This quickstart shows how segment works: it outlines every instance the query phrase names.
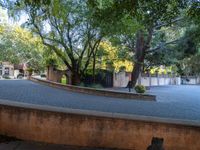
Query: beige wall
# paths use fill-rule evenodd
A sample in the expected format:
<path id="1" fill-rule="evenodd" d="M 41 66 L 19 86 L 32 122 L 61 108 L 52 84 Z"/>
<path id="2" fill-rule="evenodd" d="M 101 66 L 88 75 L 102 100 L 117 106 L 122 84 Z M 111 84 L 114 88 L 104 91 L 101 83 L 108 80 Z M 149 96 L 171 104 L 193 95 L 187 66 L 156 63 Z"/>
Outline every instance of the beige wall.
<path id="1" fill-rule="evenodd" d="M 164 119 L 151 121 L 151 117 L 145 121 L 145 119 L 135 118 L 131 116 L 125 116 L 117 114 L 103 113 L 88 111 L 61 109 L 23 104 L 13 104 L 11 103 L 3 105 L 1 101 L 0 108 L 0 134 L 4 134 L 17 137 L 21 139 L 39 141 L 51 143 L 73 145 L 95 147 L 101 147 L 125 149 L 140 150 L 145 150 L 150 143 L 153 136 L 164 138 L 164 146 L 166 150 L 200 150 L 200 128 L 195 125 L 181 125 L 180 121 L 176 123 L 160 123 L 168 121 Z"/>
<path id="2" fill-rule="evenodd" d="M 131 79 L 131 74 L 129 73 L 125 74 L 127 73 L 123 71 L 122 72 L 114 73 L 113 76 L 114 76 L 113 79 L 113 86 L 116 87 L 125 87 L 129 84 L 128 83 Z"/>
<path id="3" fill-rule="evenodd" d="M 160 76 L 156 77 L 142 77 L 144 76 L 140 77 L 139 78 L 137 82 L 137 84 L 140 84 L 146 86 L 155 86 L 172 85 L 180 85 L 181 83 L 181 78 L 179 77 L 164 77 Z M 131 73 L 121 72 L 117 73 L 114 73 L 113 82 L 113 86 L 116 87 L 126 87 L 128 83 L 131 79 Z"/>

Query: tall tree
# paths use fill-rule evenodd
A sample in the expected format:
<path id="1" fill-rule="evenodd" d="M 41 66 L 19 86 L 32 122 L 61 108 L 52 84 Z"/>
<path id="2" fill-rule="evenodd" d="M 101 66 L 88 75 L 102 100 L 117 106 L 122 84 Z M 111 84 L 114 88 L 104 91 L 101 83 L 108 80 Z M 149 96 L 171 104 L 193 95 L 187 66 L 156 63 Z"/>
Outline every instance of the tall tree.
<path id="1" fill-rule="evenodd" d="M 173 0 L 165 1 L 161 0 L 157 1 L 153 0 L 148 1 L 142 0 L 134 1 L 130 0 L 120 1 L 116 1 L 112 0 L 108 1 L 100 0 L 96 0 L 95 2 L 91 0 L 89 4 L 93 6 L 94 10 L 94 17 L 100 19 L 104 22 L 104 26 L 107 26 L 111 28 L 112 24 L 116 26 L 121 22 L 125 27 L 121 26 L 121 34 L 124 30 L 125 35 L 127 35 L 127 30 L 126 26 L 127 24 L 130 30 L 130 23 L 134 25 L 134 24 L 138 25 L 136 31 L 130 36 L 132 40 L 131 45 L 132 50 L 134 53 L 133 62 L 134 60 L 134 67 L 132 73 L 132 85 L 135 86 L 140 72 L 144 63 L 147 52 L 150 52 L 156 49 L 158 49 L 159 45 L 152 48 L 151 42 L 154 37 L 155 31 L 159 30 L 164 26 L 169 26 L 173 23 L 181 19 L 179 17 L 181 8 L 184 8 L 185 0 L 179 0 L 175 1 Z M 171 40 L 168 44 L 173 43 Z M 110 21 L 109 23 L 108 25 L 108 21 Z M 129 21 L 132 20 L 132 22 Z"/>
<path id="2" fill-rule="evenodd" d="M 85 1 L 81 0 L 70 0 L 66 1 L 64 0 L 40 1 L 22 0 L 18 0 L 13 6 L 12 2 L 9 6 L 12 6 L 13 10 L 19 10 L 24 12 L 29 15 L 29 19 L 27 25 L 37 34 L 41 37 L 43 44 L 53 50 L 57 55 L 63 61 L 67 67 L 71 72 L 72 84 L 76 85 L 80 83 L 81 78 L 85 72 L 88 66 L 91 59 L 92 55 L 97 48 L 102 38 L 102 34 L 98 30 L 98 28 L 94 28 L 91 24 L 91 19 L 89 10 L 87 9 Z"/>

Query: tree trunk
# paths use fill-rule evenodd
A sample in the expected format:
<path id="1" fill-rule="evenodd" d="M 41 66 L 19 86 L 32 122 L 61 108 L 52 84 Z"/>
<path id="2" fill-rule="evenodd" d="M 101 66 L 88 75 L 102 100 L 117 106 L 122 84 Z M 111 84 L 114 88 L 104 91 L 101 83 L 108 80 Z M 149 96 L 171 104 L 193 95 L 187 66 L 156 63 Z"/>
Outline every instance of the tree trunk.
<path id="1" fill-rule="evenodd" d="M 71 72 L 71 84 L 74 85 L 80 85 L 81 81 L 81 74 L 79 68 L 80 67 L 77 62 L 78 61 L 74 61 L 73 63 L 72 61 L 72 66 L 73 70 Z"/>
<path id="2" fill-rule="evenodd" d="M 94 55 L 93 60 L 93 69 L 92 67 L 93 71 L 92 74 L 93 78 L 93 82 L 95 85 L 95 79 L 96 81 L 95 77 L 95 73 L 96 65 L 96 57 Z"/>
<path id="3" fill-rule="evenodd" d="M 138 77 L 139 79 L 139 73 L 140 75 L 142 65 L 137 63 L 135 63 L 134 68 L 132 72 L 131 79 L 132 77 L 132 84 L 131 82 L 132 87 L 136 87 L 135 86 L 137 82 Z"/>
<path id="4" fill-rule="evenodd" d="M 71 77 L 71 84 L 74 85 L 79 85 L 81 83 L 81 79 L 80 74 L 76 72 L 72 72 Z"/>
<path id="5" fill-rule="evenodd" d="M 134 62 L 135 60 L 134 66 L 131 77 L 131 83 L 132 87 L 136 87 L 135 86 L 137 82 L 137 80 L 141 71 L 142 66 L 143 66 L 145 55 L 145 46 L 144 37 L 144 33 L 141 29 L 140 31 L 138 31 L 136 38 L 136 42 L 135 55 Z"/>

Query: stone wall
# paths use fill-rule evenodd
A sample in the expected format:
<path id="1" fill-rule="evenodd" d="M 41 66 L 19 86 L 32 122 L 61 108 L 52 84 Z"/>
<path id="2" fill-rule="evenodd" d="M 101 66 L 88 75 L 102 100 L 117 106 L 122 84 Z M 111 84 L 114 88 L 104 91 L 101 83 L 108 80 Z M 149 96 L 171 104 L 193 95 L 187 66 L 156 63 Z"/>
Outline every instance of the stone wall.
<path id="1" fill-rule="evenodd" d="M 47 80 L 49 80 L 55 82 L 61 83 L 61 80 L 64 75 L 65 75 L 68 81 L 68 84 L 71 84 L 71 80 L 70 73 L 68 70 L 59 70 L 52 66 L 48 66 L 47 71 Z"/>
<path id="2" fill-rule="evenodd" d="M 0 100 L 0 134 L 11 136 L 26 140 L 30 140 L 50 143 L 71 145 L 93 147 L 114 148 L 121 149 L 142 150 L 146 150 L 147 146 L 150 144 L 152 137 L 164 138 L 164 146 L 166 150 L 200 150 L 200 131 L 199 122 L 185 121 L 164 119 L 121 114 L 104 113 L 91 111 L 77 110 L 34 105 L 5 101 Z"/>

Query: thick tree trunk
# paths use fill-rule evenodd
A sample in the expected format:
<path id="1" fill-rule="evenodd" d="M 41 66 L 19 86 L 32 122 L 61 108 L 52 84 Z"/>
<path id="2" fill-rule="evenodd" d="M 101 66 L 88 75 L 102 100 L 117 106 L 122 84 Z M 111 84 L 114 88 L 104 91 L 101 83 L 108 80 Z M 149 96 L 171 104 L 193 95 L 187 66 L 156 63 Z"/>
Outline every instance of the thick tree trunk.
<path id="1" fill-rule="evenodd" d="M 134 66 L 131 77 L 132 77 L 131 83 L 132 87 L 136 87 L 135 86 L 137 82 L 137 80 L 141 71 L 142 66 L 143 66 L 145 56 L 145 52 L 146 48 L 145 50 L 144 34 L 142 30 L 140 30 L 141 31 L 138 31 L 137 35 L 135 52 L 135 56 L 134 60 L 135 58 L 134 62 L 135 60 Z"/>
<path id="2" fill-rule="evenodd" d="M 135 62 L 134 67 L 132 73 L 132 78 L 131 83 L 132 87 L 135 87 L 138 78 L 144 63 L 145 56 L 146 52 L 150 47 L 150 44 L 152 39 L 153 31 L 153 27 L 150 26 L 147 30 L 148 32 L 148 34 L 145 41 L 144 38 L 144 32 L 143 30 L 139 30 L 137 33 L 136 37 L 136 41 L 135 56 Z"/>
<path id="3" fill-rule="evenodd" d="M 95 83 L 95 79 L 96 81 L 95 76 L 96 63 L 96 57 L 94 55 L 93 62 L 93 68 L 91 69 L 93 69 L 92 73 L 93 79 L 93 83 Z"/>
<path id="4" fill-rule="evenodd" d="M 131 82 L 132 87 L 136 87 L 135 86 L 137 82 L 138 77 L 139 79 L 139 73 L 140 75 L 142 65 L 137 63 L 135 63 L 134 68 L 132 72 L 131 79 L 132 77 L 132 82 L 131 80 L 132 84 Z"/>
<path id="5" fill-rule="evenodd" d="M 71 84 L 74 85 L 79 85 L 81 83 L 81 79 L 80 74 L 76 72 L 72 72 L 71 77 Z"/>
<path id="6" fill-rule="evenodd" d="M 74 61 L 73 63 L 72 61 L 72 66 L 73 70 L 71 72 L 71 84 L 74 85 L 79 85 L 81 82 L 81 76 L 79 68 L 80 67 L 76 61 Z"/>

